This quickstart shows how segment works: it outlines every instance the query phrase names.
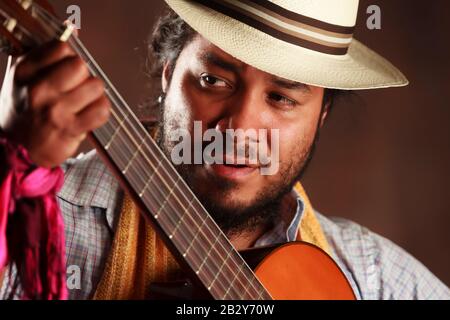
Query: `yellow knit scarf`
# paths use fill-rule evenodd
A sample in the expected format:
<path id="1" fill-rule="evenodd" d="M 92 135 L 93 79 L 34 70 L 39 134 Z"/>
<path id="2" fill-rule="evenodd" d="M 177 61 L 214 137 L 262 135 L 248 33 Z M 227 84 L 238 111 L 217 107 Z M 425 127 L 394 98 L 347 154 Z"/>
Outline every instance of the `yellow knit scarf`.
<path id="1" fill-rule="evenodd" d="M 176 261 L 149 224 L 145 221 L 132 201 L 130 197 L 126 196 L 123 205 L 112 247 L 111 252 L 106 263 L 105 269 L 94 296 L 94 300 L 115 300 L 146 299 L 149 286 L 152 282 L 162 282 L 174 280 L 181 276 L 182 272 Z M 302 199 L 305 205 L 303 218 L 299 228 L 297 239 L 313 244 L 330 253 L 329 246 L 309 200 L 302 186 L 299 182 L 295 189 Z"/>

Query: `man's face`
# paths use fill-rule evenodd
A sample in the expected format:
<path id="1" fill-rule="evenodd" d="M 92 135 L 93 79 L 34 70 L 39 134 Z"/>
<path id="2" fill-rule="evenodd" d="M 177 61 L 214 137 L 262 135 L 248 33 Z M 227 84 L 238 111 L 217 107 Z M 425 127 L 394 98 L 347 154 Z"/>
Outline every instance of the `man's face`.
<path id="1" fill-rule="evenodd" d="M 169 157 L 178 141 L 171 141 L 171 133 L 181 129 L 189 131 L 194 144 L 194 121 L 202 121 L 202 132 L 213 129 L 223 133 L 228 129 L 267 129 L 266 139 L 256 139 L 257 144 L 265 144 L 270 155 L 278 151 L 279 169 L 272 175 L 261 175 L 261 164 L 250 166 L 212 165 L 208 164 L 196 165 L 180 165 L 178 169 L 199 198 L 221 226 L 229 232 L 251 227 L 255 224 L 270 222 L 276 214 L 282 199 L 292 188 L 299 176 L 307 160 L 316 136 L 322 113 L 324 89 L 285 80 L 254 68 L 232 57 L 200 36 L 196 36 L 182 51 L 176 63 L 170 82 L 168 78 L 170 71 L 166 67 L 163 78 L 163 88 L 166 93 L 166 98 L 163 110 L 161 146 Z M 279 130 L 279 145 L 271 141 L 273 130 Z"/>

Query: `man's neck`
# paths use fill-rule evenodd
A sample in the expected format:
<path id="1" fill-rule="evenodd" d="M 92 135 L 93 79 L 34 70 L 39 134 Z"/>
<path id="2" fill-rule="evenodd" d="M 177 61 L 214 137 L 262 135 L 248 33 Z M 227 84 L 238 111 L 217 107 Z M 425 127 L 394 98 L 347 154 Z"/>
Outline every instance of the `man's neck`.
<path id="1" fill-rule="evenodd" d="M 262 225 L 257 227 L 250 230 L 245 230 L 237 234 L 230 237 L 231 242 L 237 251 L 245 250 L 253 247 L 258 239 L 269 230 L 274 226 Z M 285 225 L 289 225 L 295 215 L 297 207 L 297 202 L 295 198 L 292 193 L 288 193 L 282 200 L 278 215 L 285 224 Z"/>

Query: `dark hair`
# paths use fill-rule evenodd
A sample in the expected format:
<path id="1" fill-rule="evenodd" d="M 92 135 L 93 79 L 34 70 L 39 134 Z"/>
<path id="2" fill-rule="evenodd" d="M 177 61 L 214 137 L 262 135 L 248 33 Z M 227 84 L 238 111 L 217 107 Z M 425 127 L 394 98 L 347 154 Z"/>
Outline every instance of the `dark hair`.
<path id="1" fill-rule="evenodd" d="M 163 66 L 169 62 L 170 72 L 169 76 L 171 77 L 176 64 L 176 62 L 180 54 L 185 47 L 198 33 L 193 29 L 172 10 L 168 9 L 166 13 L 162 15 L 155 25 L 151 37 L 149 44 L 149 56 L 152 62 L 149 66 L 149 73 L 154 78 L 160 78 L 162 74 Z M 325 89 L 324 98 L 324 107 L 328 104 L 330 109 L 338 97 L 347 93 L 345 91 L 332 89 Z"/>
<path id="2" fill-rule="evenodd" d="M 172 10 L 168 9 L 167 13 L 161 16 L 155 25 L 149 45 L 149 55 L 153 60 L 153 61 L 150 67 L 150 74 L 154 77 L 161 77 L 163 66 L 168 62 L 172 73 L 177 60 L 184 47 L 196 36 L 197 32 L 193 29 Z"/>

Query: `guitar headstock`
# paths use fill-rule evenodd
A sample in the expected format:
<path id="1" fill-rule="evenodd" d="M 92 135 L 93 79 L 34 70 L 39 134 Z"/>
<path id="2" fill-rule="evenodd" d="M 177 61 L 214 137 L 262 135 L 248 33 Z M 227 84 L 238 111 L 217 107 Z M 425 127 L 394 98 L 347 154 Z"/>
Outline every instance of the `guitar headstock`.
<path id="1" fill-rule="evenodd" d="M 30 49 L 38 45 L 60 36 L 61 31 L 65 28 L 54 15 L 54 12 L 50 4 L 45 0 L 0 0 L 0 51 L 10 55 L 17 56 L 22 55 Z"/>

